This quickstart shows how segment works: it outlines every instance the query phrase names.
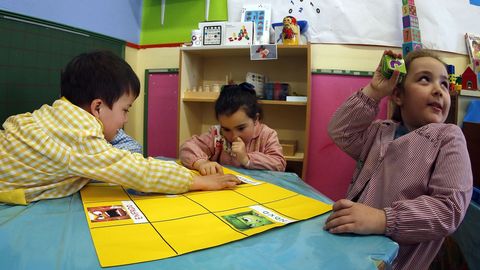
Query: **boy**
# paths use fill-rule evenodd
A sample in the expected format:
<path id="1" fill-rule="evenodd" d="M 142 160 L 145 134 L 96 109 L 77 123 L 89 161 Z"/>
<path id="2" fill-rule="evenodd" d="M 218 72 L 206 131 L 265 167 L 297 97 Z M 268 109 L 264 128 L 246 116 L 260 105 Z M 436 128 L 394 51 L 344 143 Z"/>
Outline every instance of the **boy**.
<path id="1" fill-rule="evenodd" d="M 214 190 L 233 187 L 240 182 L 232 175 L 194 176 L 185 168 L 173 163 L 150 158 L 146 159 L 140 155 L 117 149 L 108 143 L 113 140 L 119 130 L 127 121 L 128 110 L 140 93 L 140 83 L 130 66 L 122 59 L 109 52 L 83 53 L 72 60 L 61 74 L 61 98 L 55 101 L 52 106 L 45 105 L 32 113 L 27 113 L 9 117 L 3 125 L 4 130 L 0 130 L 0 202 L 23 204 L 38 200 L 63 197 L 77 192 L 92 179 L 113 183 L 144 192 L 179 193 L 191 190 Z"/>

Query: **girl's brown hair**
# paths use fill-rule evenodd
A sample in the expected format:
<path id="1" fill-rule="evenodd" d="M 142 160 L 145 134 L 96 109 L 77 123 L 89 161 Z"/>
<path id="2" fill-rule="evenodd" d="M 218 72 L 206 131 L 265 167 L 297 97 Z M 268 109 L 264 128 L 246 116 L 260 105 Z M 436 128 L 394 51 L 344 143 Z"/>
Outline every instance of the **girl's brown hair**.
<path id="1" fill-rule="evenodd" d="M 420 49 L 418 50 L 412 51 L 408 53 L 405 59 L 405 63 L 407 72 L 407 74 L 403 80 L 399 83 L 396 90 L 398 95 L 399 94 L 403 94 L 405 87 L 404 89 L 406 77 L 409 73 L 409 69 L 411 64 L 415 59 L 425 57 L 430 57 L 435 59 L 444 64 L 446 69 L 447 64 L 442 60 L 440 59 L 438 55 L 431 50 L 427 49 Z M 392 101 L 390 102 L 393 107 L 392 121 L 393 120 L 399 122 L 403 122 L 401 115 L 400 107 L 399 107 Z"/>

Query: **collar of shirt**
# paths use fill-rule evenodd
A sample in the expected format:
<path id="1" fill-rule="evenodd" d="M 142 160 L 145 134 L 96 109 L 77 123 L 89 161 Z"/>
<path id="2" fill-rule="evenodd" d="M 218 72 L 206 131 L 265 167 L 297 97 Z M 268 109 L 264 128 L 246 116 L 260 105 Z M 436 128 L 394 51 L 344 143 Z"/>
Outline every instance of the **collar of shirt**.
<path id="1" fill-rule="evenodd" d="M 409 133 L 409 130 L 402 124 L 400 124 L 395 131 L 394 139 L 396 139 L 404 135 Z"/>

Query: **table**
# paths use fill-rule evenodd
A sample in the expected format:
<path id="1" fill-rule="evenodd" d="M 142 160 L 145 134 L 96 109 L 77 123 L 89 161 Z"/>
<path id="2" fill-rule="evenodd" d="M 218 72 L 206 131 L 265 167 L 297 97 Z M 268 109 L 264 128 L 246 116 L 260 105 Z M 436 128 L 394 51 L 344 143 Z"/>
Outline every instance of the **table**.
<path id="1" fill-rule="evenodd" d="M 334 235 L 322 230 L 329 213 L 314 218 L 267 231 L 240 241 L 171 258 L 143 263 L 114 267 L 114 269 L 274 269 L 376 269 L 391 264 L 398 252 L 398 244 L 384 236 L 363 236 L 350 234 Z M 101 269 L 99 264 L 87 224 L 79 192 L 65 198 L 40 201 L 24 206 L 0 205 L 0 260 L 4 269 Z M 239 172 L 267 182 L 273 183 L 288 189 L 325 202 L 332 203 L 329 199 L 316 191 L 301 180 L 296 174 L 267 171 L 247 170 L 235 168 Z"/>

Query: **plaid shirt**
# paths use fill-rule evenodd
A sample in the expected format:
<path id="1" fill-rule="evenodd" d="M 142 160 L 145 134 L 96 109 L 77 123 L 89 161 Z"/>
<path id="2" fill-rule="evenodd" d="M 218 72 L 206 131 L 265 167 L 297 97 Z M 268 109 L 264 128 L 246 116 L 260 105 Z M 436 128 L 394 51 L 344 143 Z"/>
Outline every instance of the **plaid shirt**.
<path id="1" fill-rule="evenodd" d="M 119 129 L 115 137 L 110 143 L 116 148 L 120 149 L 127 150 L 134 153 L 138 153 L 142 154 L 143 153 L 141 145 L 131 137 L 125 133 L 124 129 Z"/>
<path id="2" fill-rule="evenodd" d="M 63 98 L 54 102 L 53 106 L 45 105 L 32 113 L 27 113 L 9 117 L 3 125 L 4 130 L 0 130 L 0 202 L 23 204 L 36 200 L 63 197 L 75 193 L 92 179 L 113 183 L 141 191 L 167 193 L 179 193 L 188 191 L 192 181 L 192 176 L 189 170 L 176 164 L 151 158 L 145 159 L 142 155 L 116 149 L 104 139 L 102 124 L 92 115 Z"/>

